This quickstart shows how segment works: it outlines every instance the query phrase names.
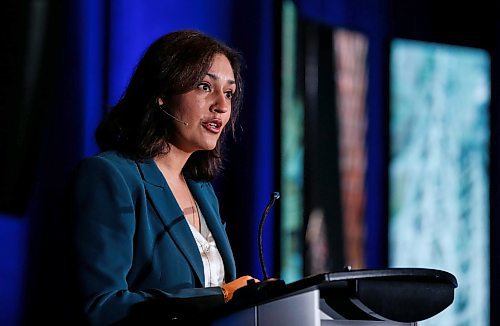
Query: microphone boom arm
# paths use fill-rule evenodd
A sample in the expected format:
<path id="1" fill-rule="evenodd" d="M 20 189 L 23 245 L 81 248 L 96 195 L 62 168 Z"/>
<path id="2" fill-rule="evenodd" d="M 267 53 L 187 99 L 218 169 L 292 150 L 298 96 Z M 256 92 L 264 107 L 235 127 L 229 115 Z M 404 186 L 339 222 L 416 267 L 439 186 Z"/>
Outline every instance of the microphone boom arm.
<path id="1" fill-rule="evenodd" d="M 258 236 L 260 261 L 264 278 L 265 281 L 269 278 L 267 272 L 265 265 L 263 251 L 262 238 L 263 228 L 264 222 L 266 218 L 269 211 L 274 204 L 276 200 L 280 198 L 280 193 L 278 192 L 273 192 L 270 200 L 264 211 L 259 224 Z"/>

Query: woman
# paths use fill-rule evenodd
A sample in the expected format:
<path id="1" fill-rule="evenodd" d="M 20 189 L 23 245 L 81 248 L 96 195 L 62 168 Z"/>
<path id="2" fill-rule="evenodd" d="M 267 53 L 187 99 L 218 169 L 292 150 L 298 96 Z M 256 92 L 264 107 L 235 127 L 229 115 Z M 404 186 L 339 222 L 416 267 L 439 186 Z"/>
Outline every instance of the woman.
<path id="1" fill-rule="evenodd" d="M 98 128 L 96 135 L 98 143 L 103 152 L 82 162 L 77 169 L 70 193 L 70 206 L 71 210 L 74 268 L 82 313 L 91 324 L 107 324 L 129 321 L 159 313 L 162 323 L 174 320 L 187 320 L 191 316 L 200 315 L 230 300 L 235 290 L 255 279 L 247 275 L 236 279 L 235 263 L 224 225 L 219 214 L 218 202 L 210 182 L 214 177 L 221 165 L 222 134 L 233 131 L 242 96 L 242 85 L 239 54 L 232 49 L 201 33 L 193 31 L 177 31 L 161 37 L 150 46 L 141 60 L 123 96 Z"/>

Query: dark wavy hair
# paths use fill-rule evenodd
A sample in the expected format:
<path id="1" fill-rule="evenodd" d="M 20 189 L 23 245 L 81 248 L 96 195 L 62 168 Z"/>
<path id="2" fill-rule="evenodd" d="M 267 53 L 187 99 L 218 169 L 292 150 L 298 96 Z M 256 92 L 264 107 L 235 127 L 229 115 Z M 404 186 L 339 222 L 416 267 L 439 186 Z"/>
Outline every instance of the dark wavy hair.
<path id="1" fill-rule="evenodd" d="M 182 94 L 194 89 L 207 73 L 216 54 L 222 54 L 227 57 L 232 67 L 236 84 L 236 91 L 232 99 L 232 113 L 229 121 L 214 149 L 209 151 L 198 151 L 192 154 L 184 168 L 191 178 L 198 180 L 212 180 L 222 166 L 222 142 L 228 132 L 235 134 L 236 121 L 242 103 L 243 85 L 241 76 L 242 58 L 238 52 L 217 40 L 198 31 L 185 30 L 170 33 L 158 38 L 146 51 L 139 63 L 124 93 L 118 103 L 112 108 L 97 128 L 96 139 L 101 150 L 115 150 L 135 160 L 144 160 L 169 151 L 168 141 L 173 134 L 176 122 L 165 117 L 164 113 L 159 110 L 158 98 L 169 100 L 172 96 Z"/>

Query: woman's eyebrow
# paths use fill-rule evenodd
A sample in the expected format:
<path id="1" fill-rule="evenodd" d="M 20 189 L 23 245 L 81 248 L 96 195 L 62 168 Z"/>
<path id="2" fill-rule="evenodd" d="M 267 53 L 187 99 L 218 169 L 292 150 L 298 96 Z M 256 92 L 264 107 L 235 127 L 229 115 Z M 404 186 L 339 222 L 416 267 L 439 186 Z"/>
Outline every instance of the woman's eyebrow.
<path id="1" fill-rule="evenodd" d="M 210 77 L 211 79 L 215 80 L 219 80 L 221 79 L 220 76 L 217 75 L 209 72 L 208 71 L 206 75 Z M 235 84 L 235 81 L 231 79 L 227 79 L 227 82 L 230 84 Z"/>

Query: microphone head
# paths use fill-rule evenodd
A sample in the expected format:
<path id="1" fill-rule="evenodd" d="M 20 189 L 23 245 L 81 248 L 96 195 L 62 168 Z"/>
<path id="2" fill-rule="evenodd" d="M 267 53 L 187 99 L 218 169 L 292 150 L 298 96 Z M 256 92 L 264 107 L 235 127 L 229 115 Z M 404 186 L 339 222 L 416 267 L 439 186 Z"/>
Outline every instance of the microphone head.
<path id="1" fill-rule="evenodd" d="M 278 192 L 273 192 L 272 194 L 272 198 L 276 199 L 275 200 L 280 198 L 280 193 Z"/>

